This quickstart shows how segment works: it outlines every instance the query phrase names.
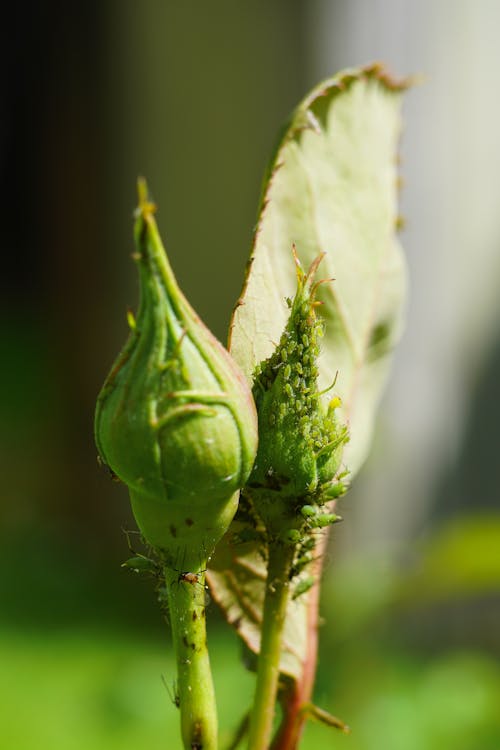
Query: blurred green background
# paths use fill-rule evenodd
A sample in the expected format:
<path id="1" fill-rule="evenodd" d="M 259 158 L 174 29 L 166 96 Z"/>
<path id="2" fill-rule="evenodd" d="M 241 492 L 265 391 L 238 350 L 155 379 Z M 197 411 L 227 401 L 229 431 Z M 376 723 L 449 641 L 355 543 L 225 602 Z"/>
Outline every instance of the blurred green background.
<path id="1" fill-rule="evenodd" d="M 0 145 L 4 215 L 2 226 L 0 417 L 2 500 L 0 507 L 0 746 L 18 750 L 179 748 L 176 711 L 169 696 L 174 675 L 169 639 L 150 585 L 119 568 L 128 551 L 122 528 L 134 528 L 124 487 L 112 483 L 97 463 L 91 428 L 95 396 L 126 334 L 126 309 L 137 303 L 131 228 L 137 174 L 146 175 L 159 208 L 158 218 L 179 282 L 198 311 L 222 340 L 242 282 L 263 171 L 281 123 L 311 85 L 342 67 L 383 59 L 396 74 L 423 73 L 426 82 L 407 96 L 402 154 L 402 205 L 409 222 L 403 237 L 413 282 L 407 327 L 382 410 L 371 458 L 341 507 L 345 522 L 334 530 L 325 579 L 317 702 L 349 723 L 354 730 L 348 738 L 318 725 L 307 728 L 303 747 L 355 750 L 497 750 L 500 745 L 500 528 L 498 448 L 500 351 L 498 304 L 500 272 L 498 42 L 500 6 L 493 1 L 270 0 L 194 2 L 106 0 L 75 4 L 52 1 L 12 6 L 3 13 Z M 250 702 L 253 680 L 240 663 L 238 643 L 211 605 L 209 628 L 225 743 Z"/>

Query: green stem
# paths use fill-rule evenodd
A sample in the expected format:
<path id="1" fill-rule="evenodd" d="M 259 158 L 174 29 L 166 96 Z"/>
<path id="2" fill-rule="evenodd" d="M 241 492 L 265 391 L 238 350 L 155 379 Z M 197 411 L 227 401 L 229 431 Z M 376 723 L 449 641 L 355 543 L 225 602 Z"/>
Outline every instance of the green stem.
<path id="1" fill-rule="evenodd" d="M 274 543 L 269 546 L 269 559 L 263 615 L 255 697 L 250 719 L 249 740 L 249 750 L 267 750 L 271 739 L 278 684 L 282 636 L 289 593 L 289 575 L 294 556 L 295 549 L 294 545 L 284 545 L 280 543 Z"/>
<path id="2" fill-rule="evenodd" d="M 311 567 L 311 573 L 314 577 L 316 582 L 307 595 L 307 634 L 302 673 L 299 679 L 290 684 L 288 691 L 283 697 L 283 715 L 281 724 L 271 746 L 271 750 L 297 750 L 301 735 L 308 716 L 303 709 L 304 705 L 311 701 L 314 685 L 317 662 L 318 636 L 319 602 L 320 582 L 325 549 L 327 542 L 327 534 L 322 534 L 316 546 L 317 556 Z"/>
<path id="3" fill-rule="evenodd" d="M 177 687 L 181 717 L 181 732 L 185 750 L 217 750 L 217 717 L 214 690 L 207 647 L 205 611 L 205 571 L 184 574 L 170 569 L 165 569 L 165 576 L 173 641 L 177 665 Z"/>

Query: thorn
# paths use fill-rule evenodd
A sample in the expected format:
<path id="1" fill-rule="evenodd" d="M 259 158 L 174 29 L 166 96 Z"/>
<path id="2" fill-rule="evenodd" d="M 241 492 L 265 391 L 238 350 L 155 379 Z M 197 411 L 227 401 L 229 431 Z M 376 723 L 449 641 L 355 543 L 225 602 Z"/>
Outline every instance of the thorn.
<path id="1" fill-rule="evenodd" d="M 311 703 L 307 703 L 301 708 L 302 712 L 313 719 L 332 727 L 339 729 L 345 734 L 351 734 L 351 729 L 345 722 L 326 711 Z"/>

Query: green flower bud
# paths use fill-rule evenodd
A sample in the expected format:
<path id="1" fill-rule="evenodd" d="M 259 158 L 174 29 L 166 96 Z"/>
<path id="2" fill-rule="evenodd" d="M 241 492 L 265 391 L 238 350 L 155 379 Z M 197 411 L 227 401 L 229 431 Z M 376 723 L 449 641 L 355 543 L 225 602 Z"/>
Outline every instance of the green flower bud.
<path id="1" fill-rule="evenodd" d="M 253 399 L 244 377 L 231 357 L 200 320 L 179 289 L 165 253 L 153 215 L 155 206 L 148 201 L 145 182 L 140 181 L 135 227 L 136 252 L 134 256 L 140 275 L 140 303 L 136 322 L 132 319 L 130 336 L 107 378 L 98 398 L 95 421 L 96 444 L 103 461 L 129 488 L 134 516 L 147 543 L 158 550 L 170 566 L 190 570 L 207 558 L 228 527 L 236 510 L 239 492 L 251 470 L 257 446 L 257 423 Z"/>
<path id="2" fill-rule="evenodd" d="M 347 427 L 338 423 L 335 412 L 340 403 L 338 397 L 325 404 L 318 389 L 318 370 L 319 340 L 323 333 L 322 322 L 317 318 L 315 295 L 318 283 L 312 283 L 321 255 L 312 265 L 308 273 L 304 273 L 296 256 L 298 286 L 294 301 L 288 300 L 290 316 L 278 345 L 271 357 L 260 364 L 256 371 L 253 390 L 259 421 L 259 447 L 254 467 L 248 483 L 248 490 L 257 511 L 269 528 L 282 535 L 285 528 L 301 528 L 315 526 L 322 527 L 334 521 L 334 515 L 317 516 L 325 502 L 345 489 L 337 480 L 341 464 L 343 448 L 348 439 Z"/>

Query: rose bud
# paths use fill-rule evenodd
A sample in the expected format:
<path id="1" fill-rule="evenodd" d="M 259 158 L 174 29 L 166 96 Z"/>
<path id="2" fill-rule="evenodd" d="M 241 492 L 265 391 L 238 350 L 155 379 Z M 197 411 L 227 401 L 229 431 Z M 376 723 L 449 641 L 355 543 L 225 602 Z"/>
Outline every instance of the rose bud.
<path id="1" fill-rule="evenodd" d="M 252 469 L 257 443 L 257 423 L 254 402 L 243 375 L 230 355 L 205 326 L 179 289 L 163 247 L 153 215 L 155 207 L 148 199 L 145 181 L 139 182 L 139 202 L 135 224 L 136 260 L 140 279 L 140 306 L 127 343 L 110 371 L 98 398 L 95 421 L 96 444 L 102 460 L 129 488 L 134 515 L 144 539 L 161 554 L 167 565 L 185 570 L 198 569 L 227 529 L 237 508 L 239 491 Z"/>
<path id="2" fill-rule="evenodd" d="M 346 474 L 341 469 L 343 448 L 348 439 L 347 428 L 336 419 L 335 410 L 340 404 L 339 398 L 331 398 L 327 404 L 318 389 L 318 370 L 319 340 L 323 332 L 322 323 L 316 314 L 315 294 L 318 284 L 312 281 L 322 255 L 313 264 L 305 275 L 295 254 L 298 285 L 294 300 L 289 300 L 290 316 L 279 342 L 271 357 L 260 364 L 255 373 L 253 391 L 259 419 L 259 446 L 254 468 L 248 481 L 247 490 L 255 508 L 270 532 L 287 539 L 298 538 L 296 530 L 323 527 L 338 518 L 332 514 L 319 512 L 328 500 L 343 493 L 347 487 L 339 480 Z M 300 512 L 303 506 L 311 512 Z"/>

